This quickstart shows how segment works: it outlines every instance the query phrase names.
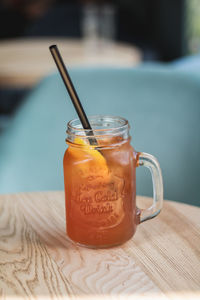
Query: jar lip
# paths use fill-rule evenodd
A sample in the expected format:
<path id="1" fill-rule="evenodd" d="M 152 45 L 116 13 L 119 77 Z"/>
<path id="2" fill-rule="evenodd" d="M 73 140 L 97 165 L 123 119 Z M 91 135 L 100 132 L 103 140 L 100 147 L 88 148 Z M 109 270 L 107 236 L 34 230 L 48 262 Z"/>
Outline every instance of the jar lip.
<path id="1" fill-rule="evenodd" d="M 92 116 L 88 116 L 88 118 L 92 128 L 93 133 L 98 133 L 114 131 L 119 131 L 124 130 L 129 128 L 129 124 L 127 120 L 125 118 L 117 116 L 107 115 L 90 115 Z M 82 128 L 82 125 L 79 119 L 77 118 L 70 120 L 67 124 L 67 125 L 68 130 L 67 131 L 76 133 L 77 132 L 83 131 L 84 132 L 90 132 L 91 130 L 92 129 L 86 129 Z M 113 123 L 115 122 L 119 124 L 118 126 L 112 126 L 105 128 L 93 128 L 93 126 L 92 126 L 94 121 L 101 121 Z M 75 123 L 76 125 L 73 124 Z"/>

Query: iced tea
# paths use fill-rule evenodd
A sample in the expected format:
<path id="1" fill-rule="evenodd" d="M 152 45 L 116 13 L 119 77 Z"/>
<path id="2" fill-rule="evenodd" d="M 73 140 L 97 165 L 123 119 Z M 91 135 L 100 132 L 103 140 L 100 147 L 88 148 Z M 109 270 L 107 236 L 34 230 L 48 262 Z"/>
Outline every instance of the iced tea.
<path id="1" fill-rule="evenodd" d="M 64 156 L 64 174 L 66 202 L 66 218 L 67 234 L 70 239 L 80 244 L 92 247 L 103 247 L 121 244 L 131 238 L 136 229 L 136 210 L 135 199 L 136 195 L 135 178 L 136 156 L 130 142 L 130 138 L 126 132 L 125 136 L 120 132 L 114 136 L 102 135 L 98 139 L 98 146 L 91 146 L 86 138 L 75 138 L 72 142 L 68 140 L 68 148 Z"/>

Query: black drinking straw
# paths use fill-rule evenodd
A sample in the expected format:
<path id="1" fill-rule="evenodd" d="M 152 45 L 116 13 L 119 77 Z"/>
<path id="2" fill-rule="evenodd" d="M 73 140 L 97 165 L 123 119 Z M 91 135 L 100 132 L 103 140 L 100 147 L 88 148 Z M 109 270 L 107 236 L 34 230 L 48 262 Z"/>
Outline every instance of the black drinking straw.
<path id="1" fill-rule="evenodd" d="M 98 144 L 94 136 L 91 126 L 83 108 L 77 93 L 75 89 L 73 84 L 66 67 L 61 56 L 59 51 L 56 45 L 51 45 L 49 48 L 61 76 L 69 94 L 73 104 L 75 108 L 81 122 L 84 129 L 88 130 L 89 131 L 85 133 L 89 136 L 93 136 L 94 137 L 88 139 L 91 145 L 96 145 Z"/>

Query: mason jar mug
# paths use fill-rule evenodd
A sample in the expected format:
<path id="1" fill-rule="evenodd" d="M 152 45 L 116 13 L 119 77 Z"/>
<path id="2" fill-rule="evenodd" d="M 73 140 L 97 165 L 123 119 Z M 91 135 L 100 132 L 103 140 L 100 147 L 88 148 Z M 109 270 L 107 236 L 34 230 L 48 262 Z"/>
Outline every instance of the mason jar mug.
<path id="1" fill-rule="evenodd" d="M 65 153 L 63 162 L 64 170 L 65 196 L 66 218 L 66 230 L 68 238 L 79 245 L 95 248 L 104 248 L 122 244 L 127 241 L 134 235 L 137 225 L 158 215 L 162 207 L 163 195 L 163 187 L 161 170 L 158 162 L 156 158 L 149 154 L 141 152 L 136 152 L 130 143 L 131 139 L 129 135 L 129 124 L 127 120 L 121 117 L 105 116 L 90 116 L 89 121 L 93 130 L 87 130 L 83 129 L 78 119 L 73 120 L 68 123 L 67 134 L 67 141 L 68 147 Z M 153 187 L 153 202 L 148 209 L 139 209 L 136 205 L 136 168 L 139 166 L 144 166 L 150 169 L 152 177 Z"/>

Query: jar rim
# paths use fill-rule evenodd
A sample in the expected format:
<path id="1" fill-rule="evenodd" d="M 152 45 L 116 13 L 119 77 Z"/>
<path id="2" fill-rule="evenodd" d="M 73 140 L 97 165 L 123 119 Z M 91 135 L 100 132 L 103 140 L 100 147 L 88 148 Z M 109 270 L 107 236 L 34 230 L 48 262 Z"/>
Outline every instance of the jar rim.
<path id="1" fill-rule="evenodd" d="M 128 120 L 122 117 L 109 115 L 92 115 L 87 117 L 90 123 L 92 128 L 92 132 L 97 134 L 100 133 L 104 133 L 112 131 L 113 132 L 129 129 L 129 125 Z M 84 129 L 79 119 L 80 118 L 76 118 L 71 120 L 67 123 L 67 130 L 68 134 L 73 132 L 75 134 L 81 131 L 86 133 L 91 132 L 91 129 Z M 97 128 L 94 127 L 94 121 L 97 122 L 107 122 L 107 127 Z M 109 121 L 111 125 L 108 125 Z"/>

